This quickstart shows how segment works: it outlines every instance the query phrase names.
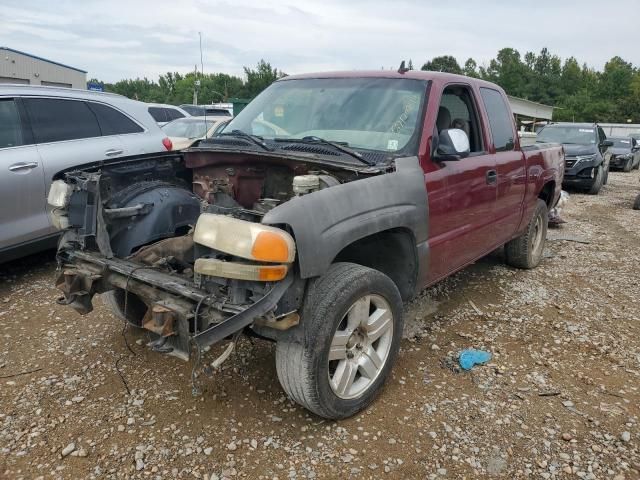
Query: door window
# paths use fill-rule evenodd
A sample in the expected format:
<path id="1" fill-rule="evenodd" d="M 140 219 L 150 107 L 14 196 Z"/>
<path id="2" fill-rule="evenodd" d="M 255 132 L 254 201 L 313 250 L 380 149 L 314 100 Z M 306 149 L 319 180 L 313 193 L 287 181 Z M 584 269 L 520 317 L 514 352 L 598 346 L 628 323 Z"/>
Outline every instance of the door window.
<path id="1" fill-rule="evenodd" d="M 488 117 L 494 145 L 496 152 L 513 150 L 515 146 L 514 139 L 514 127 L 513 120 L 501 93 L 496 90 L 488 88 L 479 88 Z"/>
<path id="2" fill-rule="evenodd" d="M 468 135 L 470 146 L 470 153 L 480 153 L 484 151 L 476 106 L 471 93 L 467 87 L 461 86 L 447 86 L 443 92 L 438 114 L 437 124 L 438 132 L 446 129 L 450 129 L 454 128 L 463 130 Z"/>
<path id="3" fill-rule="evenodd" d="M 96 117 L 85 102 L 81 101 L 61 99 L 33 98 L 25 98 L 23 101 L 29 116 L 34 134 L 36 143 L 45 143 L 89 138 L 102 136 Z"/>
<path id="4" fill-rule="evenodd" d="M 143 128 L 128 117 L 115 109 L 107 105 L 93 102 L 88 102 L 88 106 L 96 116 L 101 132 L 103 136 L 134 133 L 139 133 L 144 131 Z"/>
<path id="5" fill-rule="evenodd" d="M 3 125 L 0 129 L 0 149 L 19 146 L 24 144 L 21 121 L 16 104 L 12 98 L 7 100 L 0 100 L 0 125 Z"/>

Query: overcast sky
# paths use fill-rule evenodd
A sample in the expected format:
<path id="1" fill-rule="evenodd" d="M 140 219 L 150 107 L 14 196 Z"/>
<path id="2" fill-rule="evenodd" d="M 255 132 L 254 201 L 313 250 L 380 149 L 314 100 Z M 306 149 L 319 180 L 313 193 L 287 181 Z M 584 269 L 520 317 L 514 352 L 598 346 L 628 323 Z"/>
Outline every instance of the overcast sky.
<path id="1" fill-rule="evenodd" d="M 580 1 L 537 0 L 532 2 L 493 0 L 473 1 L 391 0 L 269 0 L 176 0 L 172 1 L 152 0 L 34 0 L 0 0 L 0 45 L 27 52 L 86 70 L 89 78 L 95 77 L 107 81 L 146 76 L 153 79 L 167 71 L 188 72 L 200 63 L 198 32 L 202 32 L 204 73 L 223 72 L 241 75 L 243 66 L 253 66 L 262 58 L 289 74 L 313 71 L 348 69 L 374 69 L 396 67 L 401 59 L 412 59 L 416 69 L 433 56 L 448 54 L 455 56 L 462 65 L 469 56 L 485 65 L 501 47 L 514 47 L 523 54 L 529 50 L 537 52 L 544 46 L 564 58 L 571 55 L 599 69 L 615 54 L 639 66 L 640 62 L 640 14 L 638 0 Z"/>

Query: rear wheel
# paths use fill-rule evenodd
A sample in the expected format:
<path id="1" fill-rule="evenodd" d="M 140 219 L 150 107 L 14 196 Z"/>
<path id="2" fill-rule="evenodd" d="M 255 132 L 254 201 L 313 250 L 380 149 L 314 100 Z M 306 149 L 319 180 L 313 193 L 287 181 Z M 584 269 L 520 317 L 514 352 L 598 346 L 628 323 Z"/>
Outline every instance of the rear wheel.
<path id="1" fill-rule="evenodd" d="M 541 261 L 546 239 L 548 220 L 548 209 L 546 203 L 542 200 L 538 198 L 534 214 L 523 235 L 512 240 L 505 245 L 505 249 L 506 263 L 517 268 L 529 269 L 537 267 Z"/>
<path id="2" fill-rule="evenodd" d="M 125 290 L 117 288 L 101 295 L 101 298 L 104 304 L 109 307 L 118 318 L 126 321 L 135 328 L 142 328 L 143 319 L 147 309 L 147 305 L 136 295 L 130 292 L 126 296 L 126 306 L 125 303 Z"/>
<path id="3" fill-rule="evenodd" d="M 592 185 L 587 191 L 587 193 L 593 195 L 597 195 L 601 189 L 603 185 L 604 181 L 604 170 L 601 164 L 596 170 Z"/>
<path id="4" fill-rule="evenodd" d="M 328 272 L 310 285 L 305 301 L 301 324 L 301 338 L 288 338 L 279 340 L 276 349 L 276 364 L 279 381 L 287 394 L 296 402 L 319 416 L 330 419 L 346 418 L 367 407 L 379 392 L 395 361 L 399 348 L 403 329 L 402 302 L 398 289 L 390 278 L 378 271 L 352 263 L 338 263 L 333 265 Z"/>

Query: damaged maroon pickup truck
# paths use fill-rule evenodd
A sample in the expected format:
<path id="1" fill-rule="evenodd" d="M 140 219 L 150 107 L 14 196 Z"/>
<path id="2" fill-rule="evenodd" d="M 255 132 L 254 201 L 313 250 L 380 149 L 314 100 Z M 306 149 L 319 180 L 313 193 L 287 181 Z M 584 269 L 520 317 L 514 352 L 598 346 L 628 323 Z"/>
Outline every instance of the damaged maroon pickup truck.
<path id="1" fill-rule="evenodd" d="M 92 311 L 92 298 L 99 293 L 116 314 L 134 326 L 150 331 L 152 350 L 193 361 L 196 376 L 203 365 L 219 366 L 228 356 L 242 333 L 277 342 L 275 358 L 280 385 L 293 400 L 320 416 L 333 419 L 348 417 L 366 407 L 380 390 L 396 358 L 403 330 L 403 300 L 504 245 L 506 263 L 523 269 L 538 266 L 545 246 L 548 210 L 558 201 L 564 168 L 563 149 L 558 145 L 536 145 L 521 149 L 506 95 L 497 85 L 461 76 L 417 71 L 377 71 L 290 76 L 273 83 L 229 123 L 223 133 L 183 152 L 131 157 L 59 173 L 48 196 L 51 219 L 65 233 L 59 246 L 60 275 L 56 284 L 65 295 L 59 301 L 84 314 Z M 226 345 L 213 363 L 203 353 L 216 344 Z"/>

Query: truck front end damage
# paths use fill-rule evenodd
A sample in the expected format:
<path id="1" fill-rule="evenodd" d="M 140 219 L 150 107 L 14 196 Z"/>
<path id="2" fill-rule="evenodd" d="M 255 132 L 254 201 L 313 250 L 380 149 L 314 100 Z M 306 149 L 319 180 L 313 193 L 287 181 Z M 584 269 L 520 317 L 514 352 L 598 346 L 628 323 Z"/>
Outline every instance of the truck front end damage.
<path id="1" fill-rule="evenodd" d="M 188 360 L 192 354 L 243 331 L 275 339 L 279 333 L 296 325 L 305 283 L 297 269 L 295 240 L 287 225 L 266 225 L 261 222 L 267 212 L 294 198 L 356 178 L 356 172 L 316 170 L 313 164 L 200 151 L 189 153 L 192 166 L 187 167 L 182 156 L 168 155 L 98 168 L 69 172 L 54 182 L 49 199 L 50 217 L 65 233 L 60 243 L 58 255 L 60 271 L 56 284 L 64 295 L 59 302 L 70 306 L 83 315 L 92 311 L 94 295 L 102 294 L 117 315 L 137 327 L 148 330 L 153 340 L 148 344 L 153 350 Z"/>

